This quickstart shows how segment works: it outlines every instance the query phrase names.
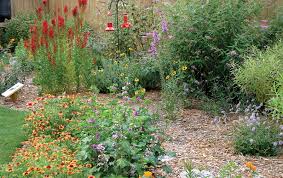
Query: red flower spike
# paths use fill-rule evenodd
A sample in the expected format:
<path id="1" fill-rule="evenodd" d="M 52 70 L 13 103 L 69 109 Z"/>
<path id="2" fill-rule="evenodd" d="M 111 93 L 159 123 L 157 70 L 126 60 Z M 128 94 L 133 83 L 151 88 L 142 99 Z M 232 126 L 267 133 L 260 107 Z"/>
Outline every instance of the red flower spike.
<path id="1" fill-rule="evenodd" d="M 63 17 L 62 16 L 58 16 L 58 24 L 59 28 L 64 27 L 65 23 L 65 21 Z"/>
<path id="2" fill-rule="evenodd" d="M 128 15 L 126 14 L 124 14 L 124 19 L 123 17 L 124 22 L 121 26 L 121 28 L 130 28 L 131 26 L 131 25 L 128 21 Z"/>
<path id="3" fill-rule="evenodd" d="M 56 19 L 54 17 L 51 21 L 52 25 L 55 26 L 56 26 Z"/>
<path id="4" fill-rule="evenodd" d="M 50 27 L 49 30 L 49 38 L 52 38 L 50 39 L 54 38 L 54 31 L 52 27 Z"/>
<path id="5" fill-rule="evenodd" d="M 78 6 L 76 6 L 72 9 L 72 13 L 75 18 L 78 14 Z"/>
<path id="6" fill-rule="evenodd" d="M 30 41 L 29 40 L 25 40 L 24 43 L 24 45 L 25 49 L 29 49 L 29 45 Z"/>
<path id="7" fill-rule="evenodd" d="M 37 16 L 40 20 L 42 17 L 42 11 L 43 11 L 42 7 L 38 7 L 36 11 Z"/>
<path id="8" fill-rule="evenodd" d="M 64 7 L 64 14 L 67 14 L 68 12 L 68 6 L 66 4 Z"/>
<path id="9" fill-rule="evenodd" d="M 85 6 L 86 6 L 88 1 L 86 0 L 78 0 L 79 4 L 80 7 Z"/>
<path id="10" fill-rule="evenodd" d="M 43 0 L 42 2 L 46 7 L 47 3 L 47 0 Z"/>
<path id="11" fill-rule="evenodd" d="M 70 29 L 69 27 L 68 32 L 68 37 L 69 39 L 73 39 L 74 35 L 74 33 L 71 27 Z"/>
<path id="12" fill-rule="evenodd" d="M 112 22 L 108 22 L 110 23 L 107 23 L 107 27 L 106 27 L 105 31 L 114 31 L 113 23 Z"/>
<path id="13" fill-rule="evenodd" d="M 32 25 L 30 28 L 30 32 L 32 33 L 36 33 L 37 32 L 37 28 L 36 25 Z"/>
<path id="14" fill-rule="evenodd" d="M 42 23 L 42 33 L 46 35 L 48 34 L 48 23 L 45 19 Z"/>

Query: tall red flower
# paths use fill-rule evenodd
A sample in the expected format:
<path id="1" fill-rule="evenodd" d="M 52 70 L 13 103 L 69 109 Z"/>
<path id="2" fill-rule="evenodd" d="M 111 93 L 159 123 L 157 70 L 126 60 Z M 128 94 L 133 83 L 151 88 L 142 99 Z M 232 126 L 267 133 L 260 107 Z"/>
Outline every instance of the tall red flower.
<path id="1" fill-rule="evenodd" d="M 86 0 L 78 0 L 79 4 L 80 7 L 85 6 L 86 6 L 88 1 Z"/>
<path id="2" fill-rule="evenodd" d="M 30 25 L 30 32 L 34 34 L 37 32 L 37 26 L 36 25 L 32 25 L 31 27 Z"/>
<path id="3" fill-rule="evenodd" d="M 56 19 L 54 17 L 51 21 L 52 25 L 55 26 L 56 26 Z"/>
<path id="4" fill-rule="evenodd" d="M 29 49 L 29 45 L 30 41 L 29 40 L 25 40 L 24 43 L 24 45 L 25 49 Z"/>
<path id="5" fill-rule="evenodd" d="M 50 27 L 49 30 L 49 38 L 52 38 L 50 39 L 54 38 L 54 31 L 52 27 Z"/>
<path id="6" fill-rule="evenodd" d="M 68 12 L 68 6 L 66 4 L 64 7 L 64 14 L 67 14 Z"/>
<path id="7" fill-rule="evenodd" d="M 65 23 L 65 21 L 63 17 L 62 16 L 58 16 L 58 24 L 59 28 L 62 27 L 64 27 Z"/>
<path id="8" fill-rule="evenodd" d="M 69 27 L 68 32 L 68 37 L 69 39 L 73 39 L 74 35 L 74 33 L 71 27 L 70 29 Z"/>
<path id="9" fill-rule="evenodd" d="M 48 48 L 48 43 L 45 37 L 41 37 L 40 40 L 40 45 L 42 46 L 46 46 L 44 47 Z"/>
<path id="10" fill-rule="evenodd" d="M 42 33 L 46 35 L 48 34 L 48 23 L 45 19 L 42 23 Z"/>
<path id="11" fill-rule="evenodd" d="M 90 36 L 90 32 L 85 32 L 84 35 L 84 39 L 82 44 L 81 45 L 82 48 L 85 48 L 88 42 L 89 36 Z"/>
<path id="12" fill-rule="evenodd" d="M 30 44 L 32 53 L 35 53 L 37 48 L 36 41 L 35 37 L 34 39 L 33 37 L 31 40 L 31 46 Z"/>
<path id="13" fill-rule="evenodd" d="M 47 3 L 47 0 L 43 0 L 42 2 L 46 7 Z"/>
<path id="14" fill-rule="evenodd" d="M 38 7 L 36 11 L 37 16 L 40 20 L 42 17 L 42 11 L 43 11 L 42 7 Z"/>
<path id="15" fill-rule="evenodd" d="M 74 17 L 78 15 L 78 6 L 76 6 L 72 9 L 72 13 Z"/>

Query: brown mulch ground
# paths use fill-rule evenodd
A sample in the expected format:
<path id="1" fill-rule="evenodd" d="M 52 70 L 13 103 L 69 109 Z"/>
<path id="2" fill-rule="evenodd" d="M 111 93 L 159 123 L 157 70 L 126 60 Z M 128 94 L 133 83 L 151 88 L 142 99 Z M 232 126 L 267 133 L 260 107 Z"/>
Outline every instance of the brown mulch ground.
<path id="1" fill-rule="evenodd" d="M 171 139 L 163 143 L 164 148 L 168 151 L 176 152 L 176 157 L 166 163 L 171 166 L 173 170 L 172 174 L 165 176 L 171 178 L 177 178 L 183 170 L 185 160 L 189 160 L 193 162 L 194 165 L 205 168 L 215 173 L 219 171 L 221 167 L 230 161 L 233 161 L 239 164 L 243 170 L 244 168 L 244 163 L 250 161 L 255 164 L 260 175 L 270 178 L 283 178 L 283 155 L 276 157 L 271 157 L 267 158 L 261 157 L 255 157 L 238 155 L 234 153 L 232 145 L 232 132 L 234 127 L 240 120 L 238 116 L 234 116 L 229 118 L 226 123 L 221 123 L 215 124 L 211 121 L 214 120 L 204 112 L 196 109 L 187 109 L 180 112 L 180 117 L 173 122 L 165 122 L 163 119 L 158 125 Z M 37 98 L 37 87 L 33 86 L 31 80 L 27 80 L 24 87 L 21 92 L 19 100 L 17 103 L 13 103 L 7 99 L 0 97 L 0 105 L 4 105 L 9 107 L 23 110 L 26 109 L 26 103 Z M 159 92 L 147 92 L 147 98 L 153 101 L 149 108 L 153 112 L 157 111 L 158 105 L 160 99 Z M 97 99 L 102 102 L 109 99 L 109 95 L 100 94 Z"/>

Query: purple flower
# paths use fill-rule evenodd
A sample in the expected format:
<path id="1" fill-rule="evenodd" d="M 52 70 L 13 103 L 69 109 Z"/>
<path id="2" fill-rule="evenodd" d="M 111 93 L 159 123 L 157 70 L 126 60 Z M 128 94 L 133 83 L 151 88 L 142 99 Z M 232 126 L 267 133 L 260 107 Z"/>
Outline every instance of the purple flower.
<path id="1" fill-rule="evenodd" d="M 156 45 L 153 41 L 150 45 L 149 54 L 150 52 L 152 56 L 157 56 L 157 50 Z"/>
<path id="2" fill-rule="evenodd" d="M 279 141 L 278 144 L 280 146 L 282 146 L 283 145 L 283 141 Z"/>
<path id="3" fill-rule="evenodd" d="M 140 96 L 139 95 L 136 99 L 137 101 L 141 101 L 142 100 Z"/>
<path id="4" fill-rule="evenodd" d="M 100 134 L 98 133 L 96 133 L 96 139 L 99 140 L 100 138 Z"/>
<path id="5" fill-rule="evenodd" d="M 164 19 L 166 18 L 163 18 L 161 23 L 162 31 L 163 32 L 165 33 L 168 32 L 168 24 L 166 20 Z"/>
<path id="6" fill-rule="evenodd" d="M 158 35 L 158 33 L 155 29 L 152 34 L 153 38 L 153 42 L 156 44 L 159 43 L 160 39 Z"/>
<path id="7" fill-rule="evenodd" d="M 283 125 L 280 125 L 280 129 L 283 130 Z"/>
<path id="8" fill-rule="evenodd" d="M 90 146 L 92 147 L 92 149 L 97 151 L 100 152 L 104 151 L 105 149 L 105 147 L 101 144 L 94 144 Z"/>
<path id="9" fill-rule="evenodd" d="M 96 121 L 92 118 L 91 118 L 86 121 L 89 123 L 94 123 Z"/>
<path id="10" fill-rule="evenodd" d="M 135 117 L 139 115 L 139 112 L 137 110 L 133 109 L 133 114 Z"/>

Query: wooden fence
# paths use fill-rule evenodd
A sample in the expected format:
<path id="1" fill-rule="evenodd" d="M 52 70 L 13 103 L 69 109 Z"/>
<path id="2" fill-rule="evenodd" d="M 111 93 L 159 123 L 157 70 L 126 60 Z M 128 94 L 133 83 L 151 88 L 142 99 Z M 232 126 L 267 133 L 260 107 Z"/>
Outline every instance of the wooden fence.
<path id="1" fill-rule="evenodd" d="M 105 18 L 107 18 L 107 11 L 108 5 L 110 0 L 88 0 L 88 5 L 86 9 L 86 16 L 85 14 L 86 19 L 90 24 L 96 28 L 101 28 L 101 24 L 105 22 Z M 43 0 L 11 0 L 11 9 L 12 17 L 16 15 L 21 13 L 35 11 L 36 8 L 39 7 L 40 3 Z M 74 7 L 78 4 L 78 0 L 48 0 L 47 8 L 50 10 L 54 11 L 61 13 L 65 5 L 66 5 L 70 8 Z M 153 0 L 133 0 L 135 1 L 141 5 L 147 6 L 151 4 Z"/>
<path id="2" fill-rule="evenodd" d="M 107 9 L 109 0 L 88 0 L 88 6 L 86 12 L 86 18 L 90 24 L 91 24 L 98 27 L 102 22 L 105 22 L 106 14 Z M 11 10 L 12 16 L 14 16 L 23 12 L 31 11 L 35 11 L 36 8 L 42 0 L 11 0 Z M 48 0 L 48 4 L 47 5 L 50 10 L 61 11 L 63 11 L 62 10 L 65 4 L 66 5 L 71 8 L 77 5 L 78 0 Z M 274 13 L 274 9 L 280 5 L 283 5 L 283 0 L 265 0 L 266 4 L 261 18 L 267 18 Z M 143 6 L 147 6 L 151 4 L 153 0 L 129 0 L 132 1 L 136 1 L 136 3 L 138 3 Z M 169 1 L 167 0 L 161 0 L 164 1 Z"/>

